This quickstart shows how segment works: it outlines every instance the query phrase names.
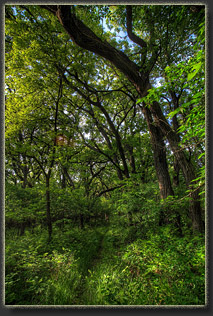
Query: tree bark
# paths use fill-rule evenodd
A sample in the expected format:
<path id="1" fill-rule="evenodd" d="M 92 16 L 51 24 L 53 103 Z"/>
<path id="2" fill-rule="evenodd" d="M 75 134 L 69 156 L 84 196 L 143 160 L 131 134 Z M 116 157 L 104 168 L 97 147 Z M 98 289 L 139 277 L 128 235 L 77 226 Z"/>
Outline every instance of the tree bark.
<path id="1" fill-rule="evenodd" d="M 166 149 L 161 129 L 153 122 L 151 114 L 148 108 L 144 104 L 142 111 L 145 117 L 148 124 L 154 156 L 154 162 L 157 175 L 160 192 L 161 199 L 165 200 L 169 196 L 174 196 L 174 193 L 168 169 L 167 161 L 166 156 Z M 179 212 L 177 211 L 174 212 L 175 217 L 172 222 L 169 217 L 164 214 L 172 213 L 169 206 L 167 209 L 160 208 L 159 221 L 159 226 L 173 222 L 177 229 L 179 236 L 182 236 L 181 221 L 181 217 Z"/>
<path id="2" fill-rule="evenodd" d="M 143 105 L 142 110 L 143 113 L 146 119 L 150 134 L 153 151 L 154 157 L 154 162 L 158 180 L 160 192 L 161 199 L 164 199 L 171 195 L 172 196 L 174 195 L 174 191 L 173 191 L 169 173 L 168 171 L 168 167 L 166 157 L 166 151 L 162 133 L 160 129 L 154 124 L 150 111 L 145 105 Z"/>
<path id="3" fill-rule="evenodd" d="M 155 100 L 150 107 L 152 112 L 156 123 L 167 138 L 169 142 L 171 148 L 183 173 L 187 186 L 190 190 L 194 182 L 193 181 L 196 177 L 192 163 L 188 160 L 182 148 L 178 145 L 179 137 L 177 134 L 170 126 L 166 120 L 163 114 L 159 104 Z M 193 231 L 197 231 L 202 232 L 204 231 L 204 225 L 202 220 L 201 211 L 201 207 L 199 199 L 199 189 L 191 191 L 190 195 L 190 216 L 192 221 L 192 225 Z"/>

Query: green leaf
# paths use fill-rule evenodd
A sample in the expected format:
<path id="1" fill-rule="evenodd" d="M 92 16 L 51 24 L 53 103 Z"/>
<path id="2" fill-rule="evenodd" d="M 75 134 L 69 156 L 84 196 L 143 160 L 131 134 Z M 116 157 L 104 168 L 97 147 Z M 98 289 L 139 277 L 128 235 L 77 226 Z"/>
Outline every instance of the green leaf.
<path id="1" fill-rule="evenodd" d="M 198 63 L 197 64 L 193 66 L 193 69 L 194 71 L 188 74 L 187 79 L 187 81 L 189 81 L 193 78 L 195 77 L 195 76 L 199 71 L 202 65 L 202 63 L 200 62 Z"/>

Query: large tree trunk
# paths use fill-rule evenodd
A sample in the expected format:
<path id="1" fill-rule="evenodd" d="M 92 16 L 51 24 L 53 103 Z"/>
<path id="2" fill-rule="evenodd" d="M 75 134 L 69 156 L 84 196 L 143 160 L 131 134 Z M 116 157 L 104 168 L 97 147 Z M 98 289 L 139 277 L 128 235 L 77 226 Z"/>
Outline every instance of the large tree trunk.
<path id="1" fill-rule="evenodd" d="M 154 157 L 154 162 L 158 180 L 160 192 L 161 199 L 164 199 L 171 195 L 172 196 L 174 195 L 174 191 L 173 191 L 169 173 L 168 171 L 168 167 L 166 157 L 166 152 L 165 145 L 163 140 L 163 136 L 161 131 L 154 123 L 149 109 L 145 105 L 142 107 L 142 111 L 146 119 L 150 134 Z"/>
<path id="2" fill-rule="evenodd" d="M 166 150 L 162 132 L 160 129 L 153 121 L 151 113 L 148 107 L 146 107 L 144 103 L 142 110 L 148 124 L 154 156 L 154 162 L 157 175 L 160 192 L 161 199 L 165 200 L 169 196 L 173 196 L 174 194 L 168 169 L 167 161 L 166 156 Z M 177 229 L 178 234 L 182 237 L 181 218 L 180 214 L 177 209 L 175 213 L 175 218 L 171 221 L 169 214 L 172 212 L 169 206 L 165 209 L 165 207 L 160 209 L 159 220 L 159 226 L 173 222 Z"/>
<path id="3" fill-rule="evenodd" d="M 194 182 L 193 181 L 196 177 L 192 163 L 188 160 L 183 150 L 178 143 L 179 139 L 177 134 L 170 126 L 166 120 L 161 110 L 160 106 L 157 102 L 153 102 L 150 108 L 153 115 L 155 119 L 156 124 L 159 126 L 163 133 L 167 138 L 169 142 L 171 148 L 183 173 L 187 186 L 190 189 Z M 202 220 L 201 211 L 201 207 L 199 199 L 199 189 L 191 191 L 190 195 L 190 215 L 192 222 L 192 227 L 194 231 L 204 232 L 204 225 Z"/>
<path id="4" fill-rule="evenodd" d="M 173 196 L 174 194 L 168 169 L 165 144 L 163 139 L 163 135 L 161 131 L 158 126 L 156 126 L 152 119 L 150 111 L 144 104 L 142 110 L 147 122 L 150 134 L 154 157 L 154 163 L 158 180 L 159 187 L 160 191 L 160 195 L 161 199 L 165 200 L 169 196 Z M 163 208 L 160 209 L 159 220 L 159 226 L 170 223 L 171 221 L 168 215 L 170 212 L 169 207 L 167 209 Z M 182 235 L 181 225 L 180 220 L 180 214 L 178 213 L 174 215 L 176 215 L 175 224 L 179 231 L 180 235 Z"/>

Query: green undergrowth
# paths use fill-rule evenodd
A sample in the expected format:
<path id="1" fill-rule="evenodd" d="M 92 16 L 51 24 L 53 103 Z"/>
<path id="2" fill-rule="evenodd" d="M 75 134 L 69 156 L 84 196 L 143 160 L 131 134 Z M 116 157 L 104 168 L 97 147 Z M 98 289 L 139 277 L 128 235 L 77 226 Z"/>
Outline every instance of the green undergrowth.
<path id="1" fill-rule="evenodd" d="M 6 264 L 5 268 L 6 272 L 5 283 L 5 300 L 7 305 L 69 305 L 78 304 L 79 289 L 80 289 L 87 269 L 96 253 L 100 244 L 101 232 L 96 229 L 88 229 L 82 230 L 77 228 L 73 228 L 65 232 L 61 232 L 59 229 L 55 228 L 53 237 L 51 242 L 47 244 L 47 234 L 43 232 L 39 231 L 33 234 L 27 230 L 24 236 L 18 236 L 14 239 L 9 232 L 6 237 L 6 245 L 5 258 Z"/>
<path id="2" fill-rule="evenodd" d="M 33 234 L 29 231 L 14 239 L 8 231 L 6 238 L 6 274 L 5 281 L 6 285 L 5 292 L 7 305 L 205 305 L 205 248 L 204 237 L 199 235 L 195 236 L 187 235 L 181 238 L 175 235 L 170 226 L 160 228 L 157 233 L 145 238 L 139 237 L 140 233 L 134 235 L 135 227 L 128 227 L 124 230 L 122 226 L 111 226 L 105 227 L 80 229 L 75 227 L 62 231 L 55 227 L 52 241 L 47 244 L 47 234 L 38 230 Z"/>
<path id="3" fill-rule="evenodd" d="M 198 305 L 205 305 L 205 262 L 203 238 L 198 236 L 190 239 L 188 237 L 182 238 L 171 236 L 171 231 L 167 228 L 163 228 L 158 234 L 154 235 L 148 240 L 138 239 L 120 248 L 113 248 L 112 244 L 116 239 L 111 239 L 109 231 L 105 238 L 105 244 L 106 250 L 100 263 L 90 274 L 87 279 L 87 284 L 89 296 L 88 304 L 115 305 Z"/>

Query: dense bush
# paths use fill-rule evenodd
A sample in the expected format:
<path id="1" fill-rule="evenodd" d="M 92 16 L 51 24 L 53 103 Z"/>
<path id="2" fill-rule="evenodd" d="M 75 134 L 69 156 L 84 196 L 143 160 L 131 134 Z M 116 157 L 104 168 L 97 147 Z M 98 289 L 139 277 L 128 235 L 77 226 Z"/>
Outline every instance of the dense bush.
<path id="1" fill-rule="evenodd" d="M 6 293 L 6 304 L 25 305 L 49 304 L 53 305 L 57 304 L 61 305 L 66 304 L 77 304 L 76 297 L 79 291 L 78 289 L 82 282 L 82 276 L 86 271 L 97 251 L 100 243 L 101 233 L 95 230 L 83 230 L 76 228 L 66 232 L 62 237 L 62 233 L 59 229 L 55 228 L 55 235 L 51 243 L 47 244 L 47 233 L 43 233 L 40 229 L 36 229 L 34 236 L 30 231 L 26 231 L 25 236 L 17 236 L 15 240 L 12 237 L 11 232 L 7 232 L 6 243 L 6 251 L 5 255 L 6 263 L 6 277 L 5 281 Z"/>
<path id="2" fill-rule="evenodd" d="M 45 195 L 44 190 L 42 186 L 37 186 L 33 188 L 24 188 L 20 185 L 14 185 L 6 182 L 5 191 L 6 191 L 5 198 L 5 221 L 6 227 L 11 228 L 13 227 L 18 234 L 23 234 L 26 227 L 34 227 L 40 223 L 44 222 L 45 218 L 45 201 L 44 197 Z"/>
<path id="3" fill-rule="evenodd" d="M 188 237 L 181 239 L 172 235 L 170 229 L 164 228 L 157 235 L 153 235 L 150 240 L 145 240 L 139 239 L 118 251 L 111 252 L 111 255 L 105 255 L 102 260 L 101 264 L 95 269 L 87 279 L 88 285 L 88 290 L 90 290 L 90 304 L 117 305 L 184 305 L 205 304 L 205 279 L 204 275 L 205 269 L 205 254 L 203 237 L 195 237 L 189 240 Z"/>
<path id="4" fill-rule="evenodd" d="M 7 202 L 6 217 L 8 224 L 6 228 L 5 277 L 5 293 L 6 305 L 201 305 L 205 304 L 205 240 L 203 235 L 194 235 L 187 227 L 187 200 L 176 197 L 170 198 L 163 202 L 158 199 L 157 188 L 153 183 L 134 187 L 134 183 L 128 181 L 127 186 L 113 192 L 111 199 L 102 198 L 96 200 L 91 209 L 94 220 L 85 221 L 84 227 L 79 226 L 79 221 L 74 221 L 72 215 L 76 212 L 82 212 L 86 218 L 86 210 L 93 200 L 87 201 L 83 192 L 79 190 L 76 195 L 68 190 L 55 189 L 55 202 L 52 207 L 54 215 L 52 239 L 48 243 L 48 232 L 39 223 L 42 201 L 37 203 L 40 190 L 29 195 L 20 186 L 15 193 L 9 187 L 7 195 L 11 200 Z M 23 208 L 23 201 L 30 210 L 35 207 L 36 225 L 32 228 L 27 226 L 23 233 L 17 235 L 17 227 L 9 224 L 9 218 L 17 224 L 19 220 L 14 214 L 28 214 L 27 210 Z M 173 217 L 176 211 L 180 211 L 183 234 L 180 236 L 176 231 Z M 159 226 L 159 217 L 162 208 L 170 221 L 164 225 Z M 77 199 L 82 200 L 77 209 Z M 108 214 L 109 220 L 105 220 L 104 214 Z M 62 197 L 63 203 L 59 204 Z M 62 213 L 63 208 L 66 212 Z"/>

